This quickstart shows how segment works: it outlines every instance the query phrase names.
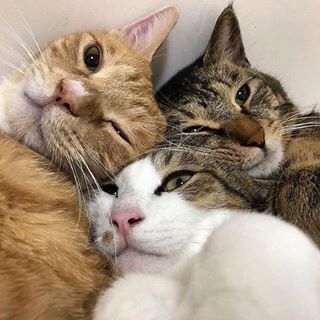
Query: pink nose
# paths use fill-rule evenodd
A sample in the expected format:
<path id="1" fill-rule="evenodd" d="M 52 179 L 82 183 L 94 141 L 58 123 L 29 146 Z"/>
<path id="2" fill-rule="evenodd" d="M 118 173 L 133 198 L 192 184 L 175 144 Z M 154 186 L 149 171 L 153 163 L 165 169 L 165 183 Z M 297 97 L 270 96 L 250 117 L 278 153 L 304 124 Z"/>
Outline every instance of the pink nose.
<path id="1" fill-rule="evenodd" d="M 55 99 L 56 103 L 65 107 L 69 110 L 71 114 L 76 115 L 77 115 L 77 107 L 78 101 L 77 97 L 72 88 L 68 83 L 68 82 L 63 80 L 60 85 L 57 89 L 56 97 Z"/>
<path id="2" fill-rule="evenodd" d="M 142 220 L 142 217 L 138 209 L 129 209 L 129 210 L 120 211 L 116 212 L 113 212 L 111 216 L 112 218 L 112 222 L 118 229 L 121 235 L 126 236 L 129 231 L 129 229 L 133 227 L 134 225 Z"/>

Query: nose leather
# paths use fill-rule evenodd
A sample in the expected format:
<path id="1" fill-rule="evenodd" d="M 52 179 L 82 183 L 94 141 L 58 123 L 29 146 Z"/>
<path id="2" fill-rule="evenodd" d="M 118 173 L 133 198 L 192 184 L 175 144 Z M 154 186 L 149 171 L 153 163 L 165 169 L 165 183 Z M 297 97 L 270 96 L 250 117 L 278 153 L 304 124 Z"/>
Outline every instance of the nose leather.
<path id="1" fill-rule="evenodd" d="M 265 133 L 263 127 L 255 120 L 251 117 L 241 117 L 229 122 L 226 122 L 223 126 L 225 133 L 230 137 L 236 140 L 243 146 L 248 146 L 248 147 L 252 146 L 262 148 L 264 148 L 265 144 Z"/>
<path id="2" fill-rule="evenodd" d="M 112 223 L 117 227 L 120 234 L 125 237 L 128 233 L 131 228 L 137 223 L 142 220 L 142 216 L 139 210 L 132 208 L 134 209 L 130 209 L 119 211 L 113 212 L 111 216 L 112 220 Z"/>
<path id="3" fill-rule="evenodd" d="M 68 109 L 72 114 L 77 115 L 77 110 L 78 100 L 77 96 L 72 87 L 68 82 L 68 81 L 63 80 L 60 85 L 57 91 L 56 99 L 55 100 L 57 104 L 62 105 Z"/>

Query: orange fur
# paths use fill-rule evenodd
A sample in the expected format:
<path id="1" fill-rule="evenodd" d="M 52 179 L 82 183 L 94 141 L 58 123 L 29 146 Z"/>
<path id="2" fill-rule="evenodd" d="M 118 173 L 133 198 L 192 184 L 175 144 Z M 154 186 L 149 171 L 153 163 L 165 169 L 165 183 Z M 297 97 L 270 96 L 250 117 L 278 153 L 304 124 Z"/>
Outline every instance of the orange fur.
<path id="1" fill-rule="evenodd" d="M 79 202 L 74 186 L 62 175 L 50 169 L 48 160 L 39 156 L 1 133 L 0 138 L 0 288 L 0 319 L 87 319 L 91 300 L 106 283 L 110 281 L 113 274 L 111 262 L 103 260 L 95 253 L 91 252 L 88 236 L 89 231 L 87 221 L 79 209 Z"/>
<path id="2" fill-rule="evenodd" d="M 89 319 L 92 307 L 100 290 L 109 284 L 116 275 L 112 262 L 91 251 L 89 239 L 89 225 L 79 206 L 79 199 L 75 188 L 65 175 L 52 168 L 49 160 L 39 155 L 44 155 L 65 171 L 73 174 L 78 187 L 82 182 L 87 187 L 95 178 L 103 180 L 154 146 L 161 138 L 166 123 L 153 96 L 150 65 L 151 56 L 173 27 L 178 17 L 177 10 L 170 6 L 130 26 L 108 32 L 81 32 L 68 35 L 49 44 L 26 68 L 22 75 L 15 75 L 0 87 L 0 128 L 16 140 L 0 132 L 0 320 L 32 320 L 36 319 L 55 320 Z M 99 47 L 103 57 L 97 71 L 92 73 L 83 60 L 87 46 Z M 60 104 L 54 92 L 62 92 L 62 83 L 68 82 L 77 86 L 73 98 L 77 105 Z M 39 153 L 35 153 L 17 142 L 21 142 Z"/>

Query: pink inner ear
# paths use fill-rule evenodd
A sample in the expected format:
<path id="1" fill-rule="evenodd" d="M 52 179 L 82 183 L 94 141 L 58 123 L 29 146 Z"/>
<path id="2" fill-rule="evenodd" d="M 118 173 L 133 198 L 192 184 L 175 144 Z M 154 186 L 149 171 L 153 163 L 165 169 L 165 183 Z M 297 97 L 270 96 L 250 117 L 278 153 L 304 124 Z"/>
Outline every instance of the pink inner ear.
<path id="1" fill-rule="evenodd" d="M 126 39 L 135 44 L 140 42 L 144 44 L 146 39 L 150 33 L 154 25 L 155 20 L 157 16 L 158 15 L 152 15 L 143 20 L 141 20 L 127 27 L 124 31 L 125 31 L 124 35 Z"/>
<path id="2" fill-rule="evenodd" d="M 132 40 L 133 39 L 137 37 L 146 36 L 146 35 L 150 29 L 154 25 L 155 15 L 153 15 L 141 21 L 139 21 L 128 27 L 125 31 L 125 37 Z"/>
<path id="3" fill-rule="evenodd" d="M 138 51 L 142 54 L 150 61 L 154 53 L 159 46 L 171 30 L 175 24 L 178 18 L 178 10 L 174 7 L 167 7 L 161 10 L 133 23 L 122 28 L 120 31 L 125 40 L 133 45 L 137 51 Z"/>

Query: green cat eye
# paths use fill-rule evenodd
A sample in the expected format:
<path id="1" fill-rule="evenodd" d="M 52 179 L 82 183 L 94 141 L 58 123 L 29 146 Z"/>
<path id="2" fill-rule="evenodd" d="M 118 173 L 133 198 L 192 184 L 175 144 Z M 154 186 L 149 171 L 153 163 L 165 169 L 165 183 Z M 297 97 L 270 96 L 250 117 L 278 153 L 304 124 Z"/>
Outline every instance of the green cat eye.
<path id="1" fill-rule="evenodd" d="M 155 192 L 155 194 L 160 195 L 162 191 L 163 192 L 169 192 L 174 190 L 180 187 L 186 183 L 194 174 L 195 173 L 191 171 L 187 171 L 183 170 L 185 171 L 179 171 L 172 173 L 165 179 L 163 183 Z"/>
<path id="2" fill-rule="evenodd" d="M 91 72 L 95 72 L 98 68 L 100 64 L 100 57 L 101 55 L 99 47 L 97 45 L 93 45 L 89 47 L 84 51 L 84 62 L 87 67 Z"/>
<path id="3" fill-rule="evenodd" d="M 244 84 L 244 85 L 240 87 L 236 94 L 235 99 L 236 103 L 240 106 L 241 106 L 247 101 L 250 96 L 250 89 L 248 85 L 246 84 Z"/>

